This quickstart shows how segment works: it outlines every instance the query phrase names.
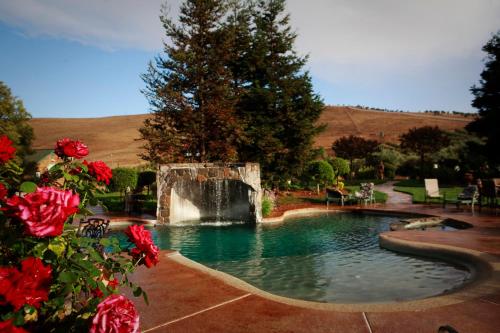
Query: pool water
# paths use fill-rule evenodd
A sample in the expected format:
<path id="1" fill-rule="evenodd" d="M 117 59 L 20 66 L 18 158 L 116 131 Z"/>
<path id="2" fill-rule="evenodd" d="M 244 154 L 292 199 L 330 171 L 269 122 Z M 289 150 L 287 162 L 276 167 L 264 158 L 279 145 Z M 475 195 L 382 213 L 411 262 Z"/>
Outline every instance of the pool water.
<path id="1" fill-rule="evenodd" d="M 224 225 L 202 224 L 183 226 L 160 226 L 150 229 L 156 244 L 162 249 L 175 249 L 190 259 L 237 277 L 261 289 L 274 294 L 298 299 L 322 302 L 343 303 L 370 302 L 386 302 L 419 299 L 435 295 L 458 288 L 471 278 L 471 273 L 465 268 L 441 261 L 396 253 L 379 247 L 377 234 L 389 230 L 389 223 L 399 221 L 400 217 L 349 213 L 330 213 L 325 215 L 289 220 L 277 226 L 236 224 Z M 119 232 L 117 236 L 125 242 L 125 237 Z"/>

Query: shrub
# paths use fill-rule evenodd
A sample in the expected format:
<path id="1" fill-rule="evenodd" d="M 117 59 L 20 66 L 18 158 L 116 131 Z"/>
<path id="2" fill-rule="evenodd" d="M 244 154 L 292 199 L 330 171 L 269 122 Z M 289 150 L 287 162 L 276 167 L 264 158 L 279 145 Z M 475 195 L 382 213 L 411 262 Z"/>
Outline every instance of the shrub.
<path id="1" fill-rule="evenodd" d="M 145 171 L 139 172 L 138 176 L 137 185 L 138 188 L 141 189 L 144 187 L 147 187 L 148 193 L 149 195 L 151 185 L 156 182 L 156 171 L 147 170 Z"/>
<path id="2" fill-rule="evenodd" d="M 263 217 L 265 217 L 269 216 L 273 209 L 273 203 L 271 199 L 269 197 L 265 196 L 264 196 L 262 200 L 262 213 Z"/>
<path id="3" fill-rule="evenodd" d="M 335 176 L 335 177 L 348 175 L 350 171 L 349 162 L 349 161 L 339 157 L 334 158 L 328 161 L 331 166 L 332 166 Z"/>
<path id="4" fill-rule="evenodd" d="M 325 186 L 330 183 L 333 183 L 334 179 L 334 172 L 332 167 L 327 161 L 323 160 L 318 160 L 310 163 L 306 171 L 306 179 L 311 183 L 313 183 L 319 187 L 321 185 Z"/>
<path id="5" fill-rule="evenodd" d="M 116 168 L 112 170 L 113 176 L 110 183 L 110 187 L 111 191 L 120 192 L 125 192 L 127 188 L 134 189 L 136 188 L 138 181 L 138 175 L 136 170 L 131 168 Z"/>

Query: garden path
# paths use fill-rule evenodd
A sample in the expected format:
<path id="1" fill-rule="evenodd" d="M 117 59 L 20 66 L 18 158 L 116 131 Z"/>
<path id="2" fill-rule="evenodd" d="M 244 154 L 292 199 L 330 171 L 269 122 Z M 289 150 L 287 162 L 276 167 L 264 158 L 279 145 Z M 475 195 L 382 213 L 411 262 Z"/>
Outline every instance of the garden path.
<path id="1" fill-rule="evenodd" d="M 379 185 L 375 185 L 375 190 L 386 193 L 388 196 L 386 203 L 388 205 L 413 204 L 412 203 L 412 196 L 408 194 L 403 193 L 394 191 L 394 185 L 397 181 L 389 181 L 387 182 Z"/>

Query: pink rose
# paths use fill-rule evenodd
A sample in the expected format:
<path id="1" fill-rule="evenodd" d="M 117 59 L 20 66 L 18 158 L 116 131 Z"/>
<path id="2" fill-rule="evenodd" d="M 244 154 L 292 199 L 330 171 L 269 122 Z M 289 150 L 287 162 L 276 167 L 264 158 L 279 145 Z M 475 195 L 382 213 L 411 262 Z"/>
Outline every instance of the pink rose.
<path id="1" fill-rule="evenodd" d="M 87 146 L 81 142 L 77 140 L 72 140 L 68 138 L 64 138 L 57 141 L 56 146 L 54 151 L 56 155 L 62 158 L 69 157 L 73 157 L 79 159 L 84 157 L 88 155 L 89 151 Z"/>
<path id="2" fill-rule="evenodd" d="M 112 170 L 102 161 L 88 162 L 84 160 L 83 164 L 87 166 L 89 174 L 95 177 L 97 181 L 106 183 L 108 186 L 112 177 Z"/>
<path id="3" fill-rule="evenodd" d="M 21 271 L 13 267 L 0 267 L 0 294 L 4 300 L 0 305 L 11 304 L 17 312 L 26 304 L 30 305 L 36 308 L 40 308 L 40 303 L 48 300 L 48 295 L 50 286 L 52 279 L 52 270 L 50 265 L 44 266 L 40 258 L 28 257 L 21 262 Z"/>
<path id="4" fill-rule="evenodd" d="M 159 262 L 159 249 L 154 243 L 151 237 L 151 233 L 147 230 L 145 230 L 143 225 L 130 225 L 125 231 L 125 233 L 128 237 L 130 241 L 134 243 L 137 247 L 130 251 L 131 255 L 136 259 L 144 258 L 144 264 L 149 268 L 155 265 Z"/>
<path id="5" fill-rule="evenodd" d="M 14 196 L 8 199 L 6 203 L 13 211 L 13 215 L 17 217 L 25 223 L 25 233 L 31 236 L 42 237 L 57 236 L 62 234 L 64 224 L 69 216 L 77 212 L 80 201 L 78 194 L 73 194 L 72 190 L 60 190 L 49 187 L 38 187 L 35 193 L 30 193 L 23 197 Z"/>
<path id="6" fill-rule="evenodd" d="M 12 145 L 13 142 L 5 135 L 1 136 L 0 137 L 0 164 L 2 164 L 13 158 L 14 154 L 16 150 Z"/>
<path id="7" fill-rule="evenodd" d="M 105 333 L 109 332 L 124 333 L 134 333 L 139 331 L 139 316 L 132 302 L 122 295 L 113 294 L 109 296 L 97 305 L 97 312 L 92 321 L 89 333 Z"/>

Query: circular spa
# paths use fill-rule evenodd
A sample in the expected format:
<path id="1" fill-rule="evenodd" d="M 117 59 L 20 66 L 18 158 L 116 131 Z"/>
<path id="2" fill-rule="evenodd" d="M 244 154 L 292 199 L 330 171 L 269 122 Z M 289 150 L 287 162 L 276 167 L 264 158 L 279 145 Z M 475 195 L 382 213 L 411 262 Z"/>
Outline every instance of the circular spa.
<path id="1" fill-rule="evenodd" d="M 388 231 L 390 224 L 401 219 L 396 216 L 391 216 L 336 212 L 317 216 L 291 219 L 280 225 L 262 225 L 206 223 L 178 226 L 159 226 L 150 229 L 159 248 L 177 250 L 188 258 L 241 279 L 258 288 L 276 295 L 310 301 L 336 303 L 352 303 L 389 302 L 420 299 L 445 293 L 458 288 L 470 280 L 473 274 L 466 268 L 443 261 L 397 253 L 381 248 L 378 241 L 379 233 Z M 122 233 L 116 233 L 121 240 L 126 241 Z"/>

